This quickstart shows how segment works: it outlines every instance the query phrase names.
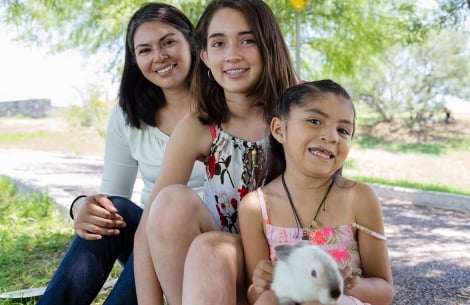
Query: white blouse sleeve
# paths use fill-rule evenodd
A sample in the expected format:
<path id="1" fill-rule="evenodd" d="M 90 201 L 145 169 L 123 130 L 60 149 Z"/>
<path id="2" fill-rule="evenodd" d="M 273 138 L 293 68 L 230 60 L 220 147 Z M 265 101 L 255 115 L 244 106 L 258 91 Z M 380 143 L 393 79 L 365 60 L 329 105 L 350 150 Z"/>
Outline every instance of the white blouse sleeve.
<path id="1" fill-rule="evenodd" d="M 116 195 L 128 198 L 131 198 L 138 171 L 138 162 L 133 158 L 129 144 L 128 134 L 126 132 L 126 124 L 124 115 L 119 105 L 116 105 L 111 113 L 106 133 L 104 164 L 102 180 L 101 182 L 100 193 L 111 195 Z"/>

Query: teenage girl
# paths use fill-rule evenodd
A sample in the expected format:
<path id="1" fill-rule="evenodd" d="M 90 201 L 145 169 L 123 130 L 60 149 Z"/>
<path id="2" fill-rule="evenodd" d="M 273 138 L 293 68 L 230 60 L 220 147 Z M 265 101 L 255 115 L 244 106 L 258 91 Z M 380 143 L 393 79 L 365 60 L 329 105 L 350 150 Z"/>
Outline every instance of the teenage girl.
<path id="1" fill-rule="evenodd" d="M 263 0 L 219 0 L 210 2 L 201 16 L 195 31 L 195 39 L 200 57 L 195 64 L 195 74 L 192 81 L 192 89 L 198 103 L 197 112 L 180 123 L 175 130 L 168 144 L 161 173 L 154 187 L 152 199 L 146 207 L 135 240 L 135 256 L 136 282 L 139 304 L 161 304 L 162 289 L 169 304 L 232 304 L 241 303 L 245 300 L 243 256 L 237 218 L 239 202 L 246 193 L 260 186 L 264 178 L 264 153 L 269 130 L 268 121 L 275 103 L 280 93 L 297 82 L 289 52 L 274 14 Z M 203 200 L 191 189 L 185 185 L 195 159 L 204 162 L 206 169 L 205 193 Z"/>
<path id="2" fill-rule="evenodd" d="M 280 97 L 275 114 L 271 122 L 270 150 L 268 156 L 268 175 L 265 186 L 246 195 L 240 206 L 240 227 L 245 257 L 247 277 L 251 283 L 248 288 L 249 304 L 278 304 L 274 293 L 269 289 L 275 260 L 274 246 L 281 244 L 295 244 L 302 240 L 322 246 L 335 258 L 343 272 L 345 283 L 345 295 L 339 299 L 338 304 L 390 304 L 393 297 L 392 277 L 380 204 L 376 195 L 368 185 L 341 177 L 341 171 L 349 152 L 355 129 L 355 111 L 349 94 L 338 84 L 330 80 L 322 80 L 293 86 Z"/>

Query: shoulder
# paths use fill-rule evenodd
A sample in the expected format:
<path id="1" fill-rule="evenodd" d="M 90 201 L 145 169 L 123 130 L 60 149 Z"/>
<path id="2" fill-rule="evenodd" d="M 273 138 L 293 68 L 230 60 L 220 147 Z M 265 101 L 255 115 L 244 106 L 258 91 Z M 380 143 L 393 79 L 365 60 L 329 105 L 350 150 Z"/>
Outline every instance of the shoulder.
<path id="1" fill-rule="evenodd" d="M 345 181 L 350 181 L 352 186 L 346 189 L 347 197 L 352 209 L 354 216 L 356 222 L 371 229 L 380 233 L 383 233 L 383 219 L 381 205 L 379 198 L 371 186 L 365 183 L 350 180 L 346 179 Z"/>
<path id="2" fill-rule="evenodd" d="M 177 143 L 182 149 L 186 149 L 190 148 L 192 151 L 196 152 L 200 157 L 204 157 L 208 154 L 212 140 L 209 129 L 209 126 L 204 124 L 199 120 L 197 116 L 192 114 L 188 116 L 179 122 L 172 134 L 170 138 L 170 142 Z"/>
<path id="3" fill-rule="evenodd" d="M 259 197 L 259 193 L 257 192 L 262 192 L 262 190 L 256 189 L 246 194 L 241 201 L 239 211 L 241 213 L 252 213 L 260 210 Z"/>

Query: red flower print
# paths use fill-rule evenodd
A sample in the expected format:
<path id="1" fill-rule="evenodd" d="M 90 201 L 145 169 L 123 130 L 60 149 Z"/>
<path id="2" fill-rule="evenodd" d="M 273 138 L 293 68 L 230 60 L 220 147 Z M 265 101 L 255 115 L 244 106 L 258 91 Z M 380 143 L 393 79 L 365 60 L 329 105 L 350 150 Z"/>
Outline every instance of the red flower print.
<path id="1" fill-rule="evenodd" d="M 347 250 L 348 249 L 330 249 L 332 250 L 328 250 L 329 254 L 333 257 L 338 264 L 341 265 L 349 259 L 349 254 Z"/>
<path id="2" fill-rule="evenodd" d="M 248 189 L 244 186 L 242 188 L 237 190 L 240 195 L 240 200 L 243 199 L 244 196 L 248 193 Z"/>
<path id="3" fill-rule="evenodd" d="M 326 240 L 324 236 L 322 231 L 321 230 L 317 230 L 313 232 L 313 236 L 312 240 L 314 244 L 318 245 L 322 245 L 326 244 Z"/>
<path id="4" fill-rule="evenodd" d="M 231 207 L 232 205 L 233 209 L 237 210 L 238 201 L 237 200 L 232 198 L 230 201 L 231 203 Z"/>
<path id="5" fill-rule="evenodd" d="M 210 155 L 209 160 L 207 162 L 207 169 L 209 174 L 209 178 L 211 178 L 212 179 L 215 173 L 216 164 L 216 160 L 214 155 Z"/>
<path id="6" fill-rule="evenodd" d="M 324 238 L 333 237 L 334 235 L 334 228 L 328 227 L 330 228 L 324 228 L 322 229 L 323 233 L 323 235 L 326 237 Z"/>

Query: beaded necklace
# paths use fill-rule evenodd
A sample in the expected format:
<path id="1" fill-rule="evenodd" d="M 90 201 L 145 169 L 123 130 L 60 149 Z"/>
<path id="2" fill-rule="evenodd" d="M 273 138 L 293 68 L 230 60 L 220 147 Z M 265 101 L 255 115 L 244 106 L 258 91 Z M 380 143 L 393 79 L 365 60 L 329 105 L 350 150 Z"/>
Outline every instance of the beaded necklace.
<path id="1" fill-rule="evenodd" d="M 285 181 L 284 174 L 282 172 L 281 178 L 284 190 L 286 194 L 292 210 L 295 218 L 298 229 L 303 231 L 302 240 L 309 240 L 308 233 L 314 229 L 318 228 L 318 224 L 316 219 L 321 208 L 323 205 L 323 211 L 327 210 L 326 209 L 325 201 L 334 183 L 334 179 L 332 179 L 325 194 L 320 203 L 312 220 L 308 226 L 304 227 L 299 217 L 295 207 L 290 193 Z"/>

